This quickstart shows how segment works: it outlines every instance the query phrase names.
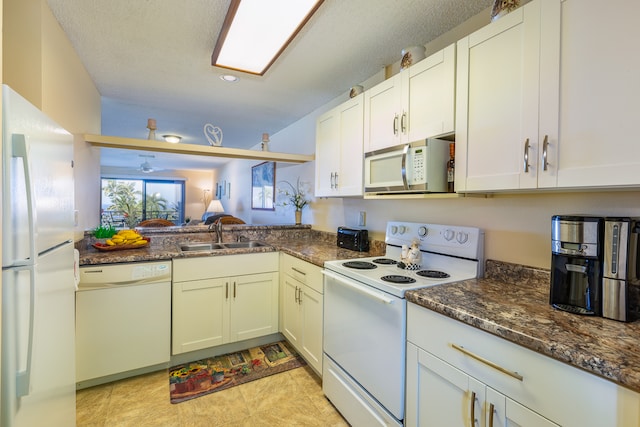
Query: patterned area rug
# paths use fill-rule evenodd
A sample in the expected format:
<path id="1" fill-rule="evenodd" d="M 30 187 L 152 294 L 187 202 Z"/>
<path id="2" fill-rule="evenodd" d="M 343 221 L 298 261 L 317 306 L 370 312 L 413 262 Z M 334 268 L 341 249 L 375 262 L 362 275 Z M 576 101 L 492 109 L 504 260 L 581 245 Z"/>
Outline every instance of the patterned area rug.
<path id="1" fill-rule="evenodd" d="M 227 389 L 237 385 L 306 365 L 305 361 L 283 341 L 274 343 L 214 357 L 176 366 L 169 369 L 170 391 L 171 403 L 177 403 L 211 393 Z"/>

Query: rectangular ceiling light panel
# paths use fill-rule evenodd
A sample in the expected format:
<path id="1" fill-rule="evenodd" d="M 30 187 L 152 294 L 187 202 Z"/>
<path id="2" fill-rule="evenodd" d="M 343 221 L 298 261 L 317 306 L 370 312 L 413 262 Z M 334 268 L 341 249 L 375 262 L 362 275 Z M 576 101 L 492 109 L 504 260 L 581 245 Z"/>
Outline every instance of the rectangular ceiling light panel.
<path id="1" fill-rule="evenodd" d="M 232 0 L 215 48 L 212 57 L 212 65 L 241 71 L 259 75 L 263 75 L 319 7 L 323 0 Z"/>

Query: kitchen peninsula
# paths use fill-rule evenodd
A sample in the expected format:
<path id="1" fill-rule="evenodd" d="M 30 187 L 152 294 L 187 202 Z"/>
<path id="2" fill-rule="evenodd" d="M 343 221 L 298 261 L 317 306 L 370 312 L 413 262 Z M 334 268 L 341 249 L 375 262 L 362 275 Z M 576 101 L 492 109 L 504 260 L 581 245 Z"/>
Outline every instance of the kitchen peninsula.
<path id="1" fill-rule="evenodd" d="M 165 260 L 176 258 L 212 256 L 281 251 L 321 267 L 328 260 L 384 255 L 384 242 L 372 241 L 370 252 L 356 252 L 336 247 L 336 234 L 313 230 L 310 225 L 224 225 L 222 242 L 251 241 L 267 242 L 267 246 L 259 247 L 185 252 L 180 250 L 179 245 L 186 242 L 214 242 L 216 234 L 209 231 L 207 226 L 194 226 L 157 228 L 139 228 L 140 233 L 150 238 L 150 245 L 144 248 L 124 251 L 100 252 L 90 245 L 96 241 L 88 231 L 84 240 L 75 244 L 80 253 L 80 266 L 142 261 Z"/>

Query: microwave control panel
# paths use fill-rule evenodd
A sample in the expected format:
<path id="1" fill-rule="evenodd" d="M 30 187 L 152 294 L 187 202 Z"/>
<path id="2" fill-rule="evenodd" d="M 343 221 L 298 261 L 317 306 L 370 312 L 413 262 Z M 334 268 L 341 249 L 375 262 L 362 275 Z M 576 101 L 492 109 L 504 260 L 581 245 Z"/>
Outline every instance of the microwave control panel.
<path id="1" fill-rule="evenodd" d="M 409 184 L 412 185 L 426 183 L 426 147 L 423 146 L 419 147 L 411 147 L 408 165 L 407 178 Z"/>

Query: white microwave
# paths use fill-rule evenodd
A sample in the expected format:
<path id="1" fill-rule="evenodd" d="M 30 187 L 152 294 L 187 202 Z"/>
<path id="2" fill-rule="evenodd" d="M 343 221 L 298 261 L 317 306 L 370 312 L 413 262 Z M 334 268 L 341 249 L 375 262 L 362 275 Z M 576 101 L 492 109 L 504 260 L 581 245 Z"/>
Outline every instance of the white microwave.
<path id="1" fill-rule="evenodd" d="M 365 153 L 364 171 L 365 175 L 365 195 L 402 194 L 442 192 L 447 192 L 447 163 L 449 159 L 449 141 L 438 139 L 426 139 L 410 143 Z"/>

